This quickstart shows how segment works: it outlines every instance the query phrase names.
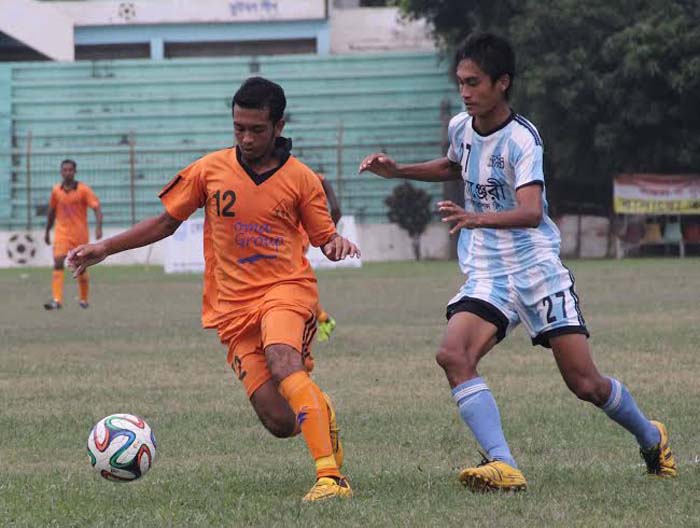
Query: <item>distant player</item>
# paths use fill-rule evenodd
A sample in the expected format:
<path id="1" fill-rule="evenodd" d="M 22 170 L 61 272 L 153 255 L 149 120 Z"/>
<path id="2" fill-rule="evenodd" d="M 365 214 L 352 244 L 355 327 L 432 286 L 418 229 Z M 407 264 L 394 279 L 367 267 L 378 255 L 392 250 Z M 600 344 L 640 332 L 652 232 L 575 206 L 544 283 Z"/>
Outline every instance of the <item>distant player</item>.
<path id="1" fill-rule="evenodd" d="M 319 301 L 316 314 L 318 324 L 317 339 L 320 343 L 328 341 L 337 324 L 334 318 L 324 310 Z M 323 188 L 330 210 L 330 215 L 336 227 L 342 216 L 341 207 L 332 185 L 323 175 L 316 173 L 321 181 Z M 301 226 L 300 226 L 304 239 L 305 254 L 307 252 L 310 243 L 307 235 Z"/>
<path id="2" fill-rule="evenodd" d="M 88 208 L 93 209 L 96 220 L 95 236 L 99 240 L 102 236 L 102 221 L 103 217 L 98 199 L 90 187 L 84 183 L 76 181 L 77 166 L 76 162 L 70 159 L 66 159 L 60 164 L 62 183 L 55 185 L 52 190 L 50 197 L 45 234 L 45 241 L 47 245 L 51 245 L 50 234 L 51 228 L 55 225 L 54 242 L 53 246 L 54 268 L 52 278 L 52 300 L 44 304 L 45 310 L 55 310 L 62 308 L 63 298 L 64 274 L 64 263 L 66 256 L 70 250 L 89 241 L 89 235 L 87 213 Z M 84 309 L 88 308 L 89 275 L 85 273 L 78 277 L 79 293 L 79 305 Z"/>
<path id="3" fill-rule="evenodd" d="M 678 473 L 664 425 L 646 418 L 625 386 L 614 378 L 601 376 L 593 362 L 587 342 L 588 335 L 571 274 L 559 261 L 560 233 L 548 215 L 544 185 L 542 140 L 532 123 L 512 111 L 507 102 L 515 71 L 514 53 L 508 41 L 488 33 L 470 36 L 456 51 L 455 67 L 460 93 L 468 111 L 455 116 L 448 125 L 450 147 L 446 157 L 419 164 L 400 165 L 381 152 L 366 157 L 359 167 L 385 177 L 437 182 L 464 179 L 465 209 L 447 200 L 438 204 L 446 222 L 455 222 L 451 232 L 460 232 L 458 248 L 459 263 L 468 280 L 447 305 L 448 325 L 436 359 L 445 372 L 461 416 L 488 456 L 480 465 L 462 470 L 458 478 L 472 490 L 524 490 L 527 484 L 505 440 L 497 405 L 484 379 L 476 372 L 479 360 L 522 321 L 534 344 L 550 348 L 568 388 L 579 398 L 592 403 L 636 437 L 649 474 L 672 478 Z"/>
<path id="4" fill-rule="evenodd" d="M 199 208 L 205 208 L 204 247 L 205 266 L 202 322 L 205 328 L 216 328 L 222 341 L 228 348 L 227 360 L 244 386 L 251 403 L 263 425 L 276 437 L 291 437 L 301 432 L 315 462 L 317 481 L 303 499 L 309 501 L 352 496 L 350 485 L 340 470 L 343 458 L 334 411 L 328 398 L 309 377 L 305 363 L 309 345 L 315 334 L 318 297 L 316 279 L 305 256 L 299 224 L 303 226 L 313 245 L 321 248 L 325 256 L 333 261 L 359 256 L 358 247 L 338 234 L 329 215 L 322 185 L 317 176 L 290 153 L 291 141 L 281 136 L 284 125 L 285 96 L 281 86 L 260 77 L 253 77 L 244 82 L 233 98 L 233 123 L 237 146 L 207 154 L 180 172 L 159 194 L 165 210 L 161 215 L 145 220 L 123 233 L 99 243 L 79 247 L 70 253 L 69 261 L 78 276 L 88 267 L 115 253 L 151 244 L 174 233 L 180 224 Z"/>

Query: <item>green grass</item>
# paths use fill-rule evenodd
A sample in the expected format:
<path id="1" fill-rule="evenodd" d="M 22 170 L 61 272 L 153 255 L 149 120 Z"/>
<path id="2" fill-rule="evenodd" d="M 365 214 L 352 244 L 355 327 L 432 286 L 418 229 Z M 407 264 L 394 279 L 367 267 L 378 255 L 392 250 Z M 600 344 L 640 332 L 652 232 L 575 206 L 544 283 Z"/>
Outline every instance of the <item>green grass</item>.
<path id="1" fill-rule="evenodd" d="M 99 267 L 92 271 L 92 307 L 86 312 L 76 307 L 74 283 L 67 281 L 67 303 L 61 312 L 46 313 L 40 305 L 49 298 L 49 270 L 7 270 L 0 272 L 0 515 L 0 526 L 471 526 L 700 526 L 700 427 L 697 420 L 700 401 L 700 261 L 670 260 L 572 262 L 599 369 L 624 381 L 648 415 L 666 420 L 682 474 L 675 482 L 645 479 L 634 440 L 598 410 L 568 394 L 548 350 L 532 347 L 521 328 L 486 357 L 481 368 L 499 404 L 507 436 L 531 489 L 517 496 L 473 495 L 460 486 L 455 476 L 459 467 L 479 461 L 475 443 L 461 421 L 433 355 L 444 328 L 444 305 L 463 281 L 454 263 L 367 264 L 363 270 L 324 272 L 319 277 L 323 303 L 339 322 L 330 344 L 316 344 L 316 381 L 335 397 L 346 451 L 346 468 L 357 495 L 353 501 L 305 506 L 299 500 L 313 481 L 313 468 L 301 439 L 277 440 L 265 432 L 225 363 L 225 351 L 213 333 L 199 329 L 200 282 L 196 276 L 167 276 L 153 267 Z M 84 449 L 90 427 L 102 416 L 117 412 L 139 413 L 151 423 L 159 442 L 159 459 L 144 480 L 130 484 L 104 482 L 90 467 Z"/>

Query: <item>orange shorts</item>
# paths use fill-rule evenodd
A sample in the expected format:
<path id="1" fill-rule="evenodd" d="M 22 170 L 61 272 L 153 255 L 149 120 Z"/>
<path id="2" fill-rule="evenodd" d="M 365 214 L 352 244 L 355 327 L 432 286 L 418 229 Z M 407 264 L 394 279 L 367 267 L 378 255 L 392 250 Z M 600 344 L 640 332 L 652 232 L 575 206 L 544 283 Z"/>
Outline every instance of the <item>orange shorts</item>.
<path id="1" fill-rule="evenodd" d="M 218 330 L 222 341 L 228 348 L 227 361 L 243 384 L 249 398 L 259 388 L 272 378 L 264 353 L 265 347 L 275 344 L 283 344 L 292 347 L 301 354 L 303 363 L 307 371 L 311 373 L 314 363 L 311 353 L 311 344 L 316 332 L 316 310 L 317 300 L 310 298 L 281 298 L 274 296 L 267 298 L 255 309 L 249 311 L 243 315 L 227 321 L 219 325 Z"/>
<path id="2" fill-rule="evenodd" d="M 62 257 L 67 255 L 70 250 L 83 244 L 87 244 L 89 241 L 86 237 L 85 239 L 78 237 L 55 237 L 53 245 L 53 254 L 54 258 Z"/>

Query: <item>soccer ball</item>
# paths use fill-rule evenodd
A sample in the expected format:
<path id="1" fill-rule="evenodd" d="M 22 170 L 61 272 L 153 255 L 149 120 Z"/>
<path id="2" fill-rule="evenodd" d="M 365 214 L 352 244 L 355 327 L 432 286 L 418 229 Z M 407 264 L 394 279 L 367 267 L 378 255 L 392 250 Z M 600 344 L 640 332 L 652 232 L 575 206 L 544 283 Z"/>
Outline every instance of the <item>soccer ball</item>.
<path id="1" fill-rule="evenodd" d="M 36 256 L 36 249 L 34 240 L 30 233 L 17 233 L 11 235 L 8 241 L 6 251 L 8 258 L 13 262 L 19 264 L 26 264 Z"/>
<path id="2" fill-rule="evenodd" d="M 94 426 L 89 435 L 87 445 L 87 449 L 91 464 L 102 477 L 113 482 L 126 482 L 138 479 L 144 475 L 151 467 L 155 459 L 157 444 L 151 428 L 144 420 L 137 416 L 129 414 L 113 414 L 102 419 Z"/>

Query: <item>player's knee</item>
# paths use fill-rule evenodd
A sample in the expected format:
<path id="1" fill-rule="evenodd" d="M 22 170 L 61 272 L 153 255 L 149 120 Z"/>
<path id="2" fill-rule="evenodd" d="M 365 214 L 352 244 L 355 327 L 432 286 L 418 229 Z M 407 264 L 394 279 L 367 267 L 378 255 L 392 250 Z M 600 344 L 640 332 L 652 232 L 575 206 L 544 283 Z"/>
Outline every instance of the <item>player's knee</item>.
<path id="1" fill-rule="evenodd" d="M 456 344 L 447 342 L 449 343 L 442 343 L 436 354 L 436 361 L 441 368 L 448 374 L 456 369 L 463 370 L 476 370 L 476 363 L 470 360 L 469 350 L 462 347 Z"/>
<path id="2" fill-rule="evenodd" d="M 589 377 L 580 376 L 567 381 L 567 385 L 569 388 L 580 400 L 592 403 L 598 406 L 603 405 L 606 400 L 606 389 L 602 381 Z"/>
<path id="3" fill-rule="evenodd" d="M 300 353 L 293 348 L 287 345 L 270 345 L 265 350 L 265 354 L 267 362 L 273 381 L 278 385 L 286 378 L 297 371 L 304 370 Z"/>

